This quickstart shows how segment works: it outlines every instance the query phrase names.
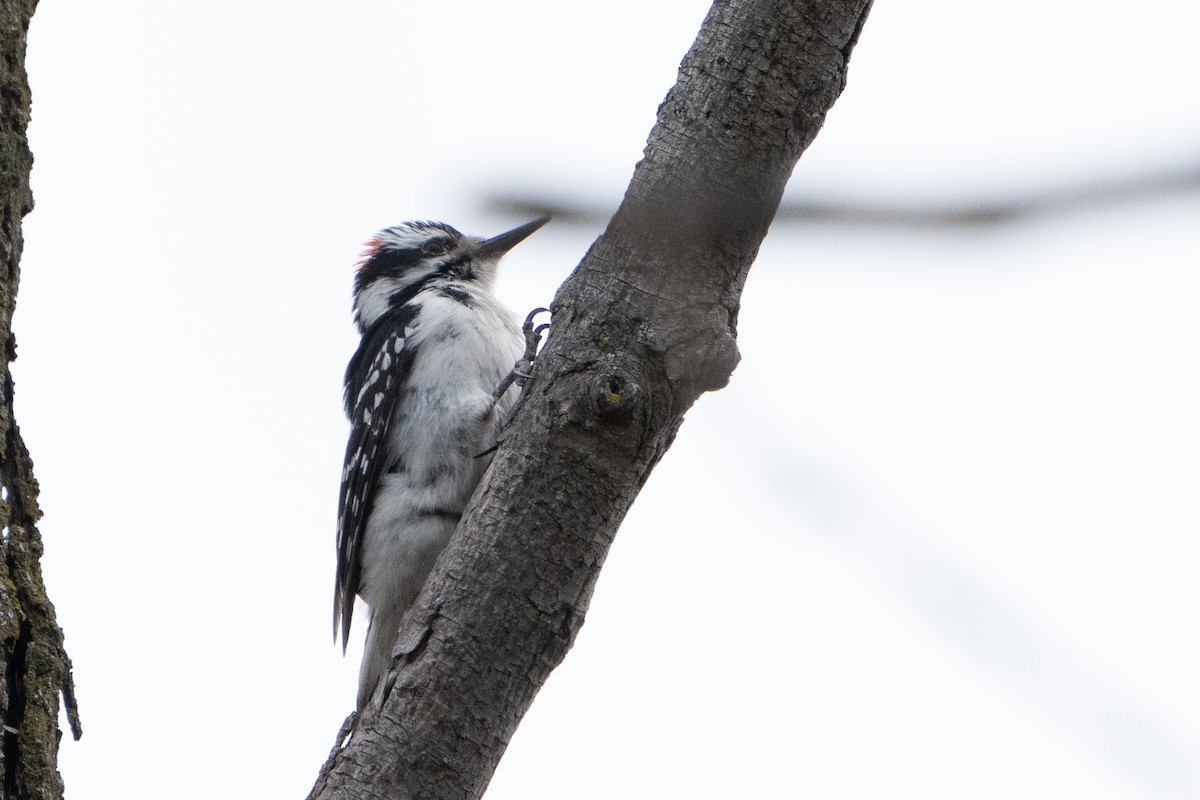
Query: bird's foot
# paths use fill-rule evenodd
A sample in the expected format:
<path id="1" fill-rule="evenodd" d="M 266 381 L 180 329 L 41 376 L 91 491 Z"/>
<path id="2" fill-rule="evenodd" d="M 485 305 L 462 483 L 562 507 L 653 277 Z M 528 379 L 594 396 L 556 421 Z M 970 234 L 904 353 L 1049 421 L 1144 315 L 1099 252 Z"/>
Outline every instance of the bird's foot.
<path id="1" fill-rule="evenodd" d="M 531 378 L 534 363 L 544 332 L 551 326 L 547 322 L 536 326 L 534 320 L 540 314 L 549 312 L 547 308 L 536 308 L 528 314 L 522 326 L 522 330 L 525 340 L 525 351 L 509 373 L 501 382 L 493 394 L 493 407 L 515 382 L 519 386 L 524 386 L 525 382 Z"/>

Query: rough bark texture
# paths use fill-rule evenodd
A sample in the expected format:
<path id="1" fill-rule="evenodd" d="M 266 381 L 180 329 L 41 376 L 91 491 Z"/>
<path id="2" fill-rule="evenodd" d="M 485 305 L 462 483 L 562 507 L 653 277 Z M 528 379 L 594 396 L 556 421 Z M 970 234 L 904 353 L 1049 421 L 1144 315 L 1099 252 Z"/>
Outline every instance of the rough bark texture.
<path id="1" fill-rule="evenodd" d="M 11 325 L 17 292 L 22 248 L 21 220 L 33 207 L 29 181 L 32 159 L 25 136 L 30 112 L 30 98 L 24 65 L 26 34 L 37 0 L 0 0 L 0 337 L 6 352 L 0 362 L 0 525 L 4 529 L 0 570 L 0 718 L 3 724 L 0 751 L 3 797 L 40 800 L 63 797 L 63 785 L 57 770 L 59 697 L 63 696 L 75 739 L 81 734 L 74 700 L 70 662 L 63 648 L 63 637 L 43 584 L 40 563 L 42 544 L 36 523 L 40 513 L 32 464 L 13 415 L 13 383 L 8 364 L 17 356 Z"/>
<path id="2" fill-rule="evenodd" d="M 735 338 L 741 289 L 793 167 L 843 88 L 849 55 L 870 7 L 870 0 L 717 0 L 663 105 L 624 201 L 605 232 L 556 296 L 552 331 L 503 443 L 467 515 L 402 629 L 392 672 L 322 771 L 310 798 L 477 798 L 483 793 L 512 733 L 551 670 L 561 661 L 579 630 L 604 558 L 619 524 L 651 470 L 668 448 L 686 411 L 702 392 L 724 387 L 739 358 Z"/>

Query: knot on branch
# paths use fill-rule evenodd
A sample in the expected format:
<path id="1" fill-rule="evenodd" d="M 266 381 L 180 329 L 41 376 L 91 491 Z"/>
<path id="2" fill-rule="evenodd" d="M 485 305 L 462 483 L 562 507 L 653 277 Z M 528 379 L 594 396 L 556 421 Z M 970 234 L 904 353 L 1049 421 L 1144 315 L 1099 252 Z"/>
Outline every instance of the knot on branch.
<path id="1" fill-rule="evenodd" d="M 688 407 L 704 392 L 719 390 L 727 385 L 731 375 L 741 358 L 733 329 L 734 319 L 728 310 L 718 305 L 711 306 L 683 309 L 674 316 L 664 330 L 651 344 L 663 354 L 667 376 L 682 411 Z"/>
<path id="2" fill-rule="evenodd" d="M 608 422 L 621 423 L 630 419 L 642 399 L 643 389 L 640 380 L 628 370 L 618 365 L 610 365 L 594 377 L 590 385 L 590 391 L 593 401 L 593 407 L 598 417 Z"/>

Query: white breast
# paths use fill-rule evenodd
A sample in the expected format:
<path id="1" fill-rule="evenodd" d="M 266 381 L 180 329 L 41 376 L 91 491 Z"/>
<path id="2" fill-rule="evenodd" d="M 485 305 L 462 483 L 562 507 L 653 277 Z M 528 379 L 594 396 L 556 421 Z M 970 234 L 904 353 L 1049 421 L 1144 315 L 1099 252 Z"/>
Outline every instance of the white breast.
<path id="1" fill-rule="evenodd" d="M 521 337 L 510 312 L 487 295 L 473 291 L 467 304 L 429 291 L 422 293 L 420 314 L 405 343 L 416 348 L 416 356 L 389 431 L 389 462 L 398 462 L 412 502 L 462 510 L 488 462 L 476 456 L 493 447 L 498 431 L 518 393 L 510 390 L 493 411 L 493 393 L 523 351 Z"/>

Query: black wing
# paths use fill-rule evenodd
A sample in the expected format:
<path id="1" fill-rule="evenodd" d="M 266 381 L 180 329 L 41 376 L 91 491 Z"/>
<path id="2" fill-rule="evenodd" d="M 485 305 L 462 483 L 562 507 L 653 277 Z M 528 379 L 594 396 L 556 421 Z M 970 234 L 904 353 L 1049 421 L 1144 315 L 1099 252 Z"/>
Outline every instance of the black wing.
<path id="1" fill-rule="evenodd" d="M 351 432 L 345 456 L 338 510 L 336 586 L 334 604 L 334 640 L 340 632 L 344 650 L 347 645 L 355 597 L 358 591 L 361 568 L 361 546 L 375 488 L 380 478 L 388 470 L 386 443 L 390 423 L 411 368 L 414 349 L 405 343 L 417 310 L 415 306 L 404 306 L 385 315 L 365 333 L 358 349 L 348 365 L 345 381 L 345 404 L 351 423 Z"/>

